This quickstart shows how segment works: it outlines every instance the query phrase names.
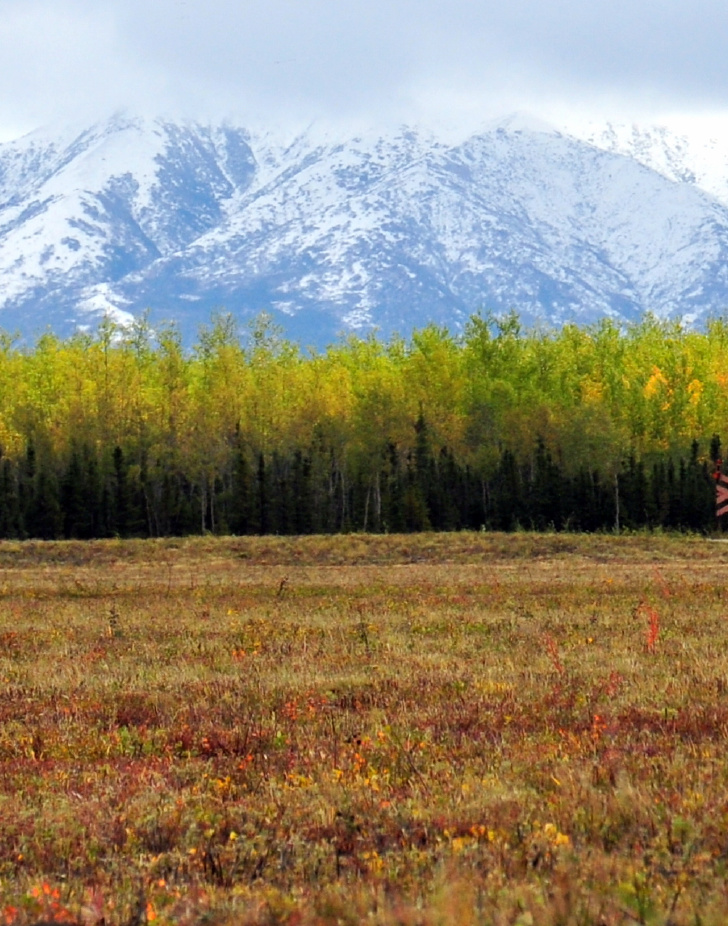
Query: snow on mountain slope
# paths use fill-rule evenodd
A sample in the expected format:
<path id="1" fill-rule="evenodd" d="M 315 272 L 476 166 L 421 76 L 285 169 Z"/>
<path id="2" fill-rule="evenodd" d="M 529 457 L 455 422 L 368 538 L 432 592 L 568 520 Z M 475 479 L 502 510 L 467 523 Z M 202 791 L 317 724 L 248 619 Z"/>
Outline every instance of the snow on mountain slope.
<path id="1" fill-rule="evenodd" d="M 662 126 L 644 126 L 613 123 L 574 123 L 566 128 L 571 134 L 604 150 L 631 158 L 674 181 L 693 185 L 715 197 L 724 205 L 728 205 L 728 126 L 718 119 L 712 122 L 702 120 L 694 124 L 687 123 Z"/>
<path id="2" fill-rule="evenodd" d="M 27 306 L 12 314 L 16 325 L 26 313 L 32 318 L 34 305 L 50 313 L 49 321 L 67 328 L 77 319 L 83 321 L 84 310 L 113 312 L 125 318 L 126 303 L 101 298 L 119 278 L 185 246 L 222 219 L 225 200 L 248 181 L 253 172 L 253 158 L 242 133 L 226 129 L 193 131 L 184 127 L 117 117 L 109 123 L 76 133 L 67 132 L 57 138 L 38 133 L 0 148 L 0 278 L 5 306 Z M 58 317 L 58 309 L 69 318 Z"/>
<path id="3" fill-rule="evenodd" d="M 720 188 L 722 150 L 690 143 L 661 130 L 580 129 L 569 134 L 520 116 L 503 120 L 460 142 L 447 141 L 413 129 L 348 136 L 307 132 L 287 141 L 229 126 L 205 126 L 119 117 L 93 128 L 56 135 L 42 132 L 0 147 L 0 324 L 31 334 L 50 324 L 64 334 L 110 310 L 122 319 L 151 306 L 154 318 L 175 319 L 189 342 L 214 309 L 225 308 L 244 318 L 266 309 L 279 317 L 291 335 L 320 346 L 346 330 L 408 331 L 431 320 L 457 330 L 474 311 L 517 309 L 527 322 L 593 321 L 604 315 L 631 321 L 646 310 L 700 321 L 728 303 L 728 179 Z"/>

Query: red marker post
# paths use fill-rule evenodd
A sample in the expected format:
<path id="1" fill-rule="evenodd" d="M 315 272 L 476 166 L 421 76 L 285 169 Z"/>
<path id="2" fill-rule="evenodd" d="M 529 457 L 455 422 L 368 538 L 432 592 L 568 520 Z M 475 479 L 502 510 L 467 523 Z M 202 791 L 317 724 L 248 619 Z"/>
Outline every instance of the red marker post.
<path id="1" fill-rule="evenodd" d="M 720 472 L 717 476 L 716 493 L 716 516 L 720 517 L 728 512 L 728 477 Z"/>

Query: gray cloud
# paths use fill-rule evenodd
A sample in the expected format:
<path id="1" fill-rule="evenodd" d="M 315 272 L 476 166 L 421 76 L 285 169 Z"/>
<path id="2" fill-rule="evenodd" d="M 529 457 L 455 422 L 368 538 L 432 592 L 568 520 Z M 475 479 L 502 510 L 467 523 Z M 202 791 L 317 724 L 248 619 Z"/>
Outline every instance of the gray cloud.
<path id="1" fill-rule="evenodd" d="M 5 0 L 0 38 L 0 128 L 29 127 L 37 123 L 104 112 L 123 105 L 155 111 L 174 110 L 197 115 L 252 114 L 275 121 L 321 117 L 374 119 L 434 117 L 459 111 L 489 116 L 515 108 L 545 109 L 556 103 L 583 107 L 611 105 L 625 110 L 728 109 L 728 65 L 724 52 L 728 15 L 723 0 L 631 0 L 450 0 L 447 4 L 430 0 L 266 0 L 65 0 Z"/>

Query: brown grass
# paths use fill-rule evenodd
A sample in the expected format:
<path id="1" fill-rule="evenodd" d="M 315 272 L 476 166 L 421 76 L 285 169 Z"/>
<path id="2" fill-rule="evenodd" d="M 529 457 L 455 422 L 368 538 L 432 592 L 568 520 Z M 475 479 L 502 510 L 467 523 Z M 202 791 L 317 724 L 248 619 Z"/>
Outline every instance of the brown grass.
<path id="1" fill-rule="evenodd" d="M 37 543 L 0 545 L 0 923 L 60 922 L 130 926 L 146 922 L 232 924 L 571 924 L 718 924 L 728 921 L 728 778 L 724 758 L 728 733 L 728 633 L 725 628 L 727 547 L 696 538 L 461 534 L 384 537 L 205 539 L 149 542 Z"/>

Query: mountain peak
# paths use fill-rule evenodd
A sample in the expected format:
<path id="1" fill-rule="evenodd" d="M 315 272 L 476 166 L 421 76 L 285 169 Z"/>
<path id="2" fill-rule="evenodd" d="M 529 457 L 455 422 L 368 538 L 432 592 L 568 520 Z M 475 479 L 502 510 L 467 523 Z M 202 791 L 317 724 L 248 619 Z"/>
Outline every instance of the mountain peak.
<path id="1" fill-rule="evenodd" d="M 516 133 L 558 135 L 558 129 L 553 125 L 527 111 L 516 111 L 504 117 L 494 120 L 486 125 L 486 129 L 491 131 L 500 129 L 507 132 Z"/>

